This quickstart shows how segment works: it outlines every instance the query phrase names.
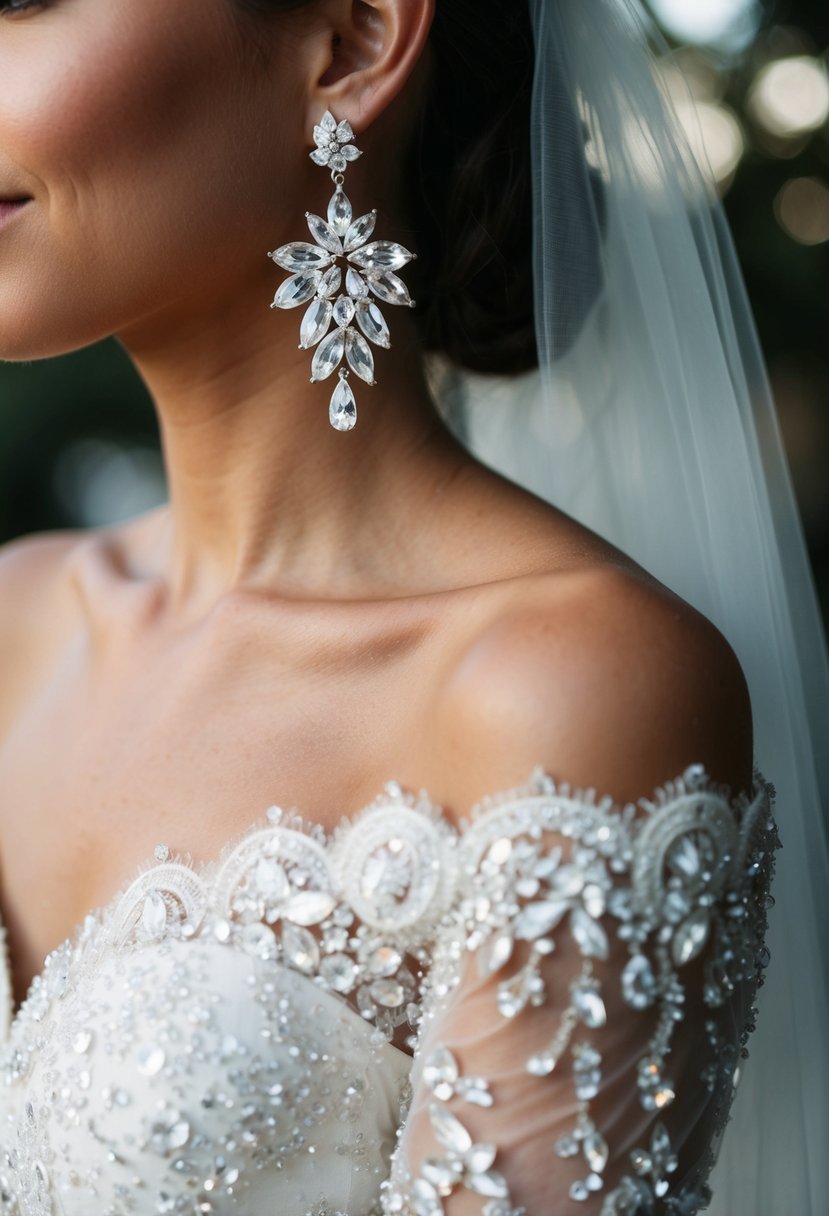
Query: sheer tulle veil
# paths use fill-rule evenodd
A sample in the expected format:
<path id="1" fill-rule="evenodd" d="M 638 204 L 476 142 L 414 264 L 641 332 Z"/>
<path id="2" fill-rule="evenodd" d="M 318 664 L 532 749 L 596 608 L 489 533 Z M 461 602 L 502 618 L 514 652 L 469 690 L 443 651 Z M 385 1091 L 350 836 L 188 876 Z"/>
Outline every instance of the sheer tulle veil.
<path id="1" fill-rule="evenodd" d="M 731 239 L 714 186 L 694 158 L 653 70 L 654 31 L 635 0 L 529 0 L 536 45 L 531 130 L 534 183 L 533 244 L 539 371 L 513 378 L 479 377 L 435 364 L 436 398 L 452 429 L 478 457 L 606 537 L 712 620 L 730 641 L 748 679 L 754 715 L 756 765 L 775 788 L 782 849 L 777 855 L 776 904 L 768 913 L 771 962 L 757 997 L 758 1018 L 711 1184 L 713 1216 L 803 1216 L 820 1211 L 829 1191 L 829 986 L 821 936 L 829 927 L 829 868 L 823 812 L 829 796 L 829 664 L 817 600 L 772 398 Z"/>

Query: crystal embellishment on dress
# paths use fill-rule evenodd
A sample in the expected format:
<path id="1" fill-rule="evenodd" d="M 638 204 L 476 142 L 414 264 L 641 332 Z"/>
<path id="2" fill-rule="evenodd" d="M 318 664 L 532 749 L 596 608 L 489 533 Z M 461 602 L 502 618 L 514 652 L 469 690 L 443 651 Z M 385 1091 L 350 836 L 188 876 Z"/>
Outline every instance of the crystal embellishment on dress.
<path id="1" fill-rule="evenodd" d="M 725 1124 L 756 1011 L 748 1008 L 769 960 L 763 938 L 777 836 L 771 809 L 772 787 L 755 772 L 755 792 L 733 799 L 695 766 L 634 807 L 556 782 L 538 767 L 525 785 L 482 799 L 457 826 L 428 796 L 388 782 L 372 803 L 328 830 L 276 805 L 207 864 L 157 846 L 151 862 L 107 905 L 87 915 L 75 935 L 49 954 L 20 1008 L 0 1028 L 0 1212 L 4 1216 L 109 1215 L 295 1211 L 302 1216 L 442 1216 L 449 1195 L 463 1188 L 481 1216 L 534 1216 L 538 1196 L 607 1216 L 693 1216 L 710 1196 L 706 1180 Z M 673 1119 L 698 1110 L 694 1079 L 711 1104 L 697 1160 L 684 1162 Z M 512 1157 L 528 1111 L 542 1124 L 541 1180 L 528 1191 L 526 1162 Z M 605 1088 L 625 1103 L 624 1120 L 605 1118 Z M 678 1051 L 688 1030 L 699 1032 L 690 1072 Z M 744 984 L 745 1003 L 732 1009 L 728 997 Z M 7 996 L 9 971 L 3 930 L 0 946 Z M 613 1052 L 626 1035 L 633 1037 L 621 1058 Z"/>
<path id="2" fill-rule="evenodd" d="M 371 240 L 377 217 L 376 209 L 354 219 L 352 205 L 342 188 L 346 166 L 363 154 L 355 145 L 352 128 L 346 120 L 338 122 L 328 110 L 312 133 L 316 147 L 309 155 L 316 164 L 330 169 L 336 189 L 327 207 L 327 219 L 306 211 L 307 224 L 314 243 L 296 240 L 267 253 L 279 266 L 292 273 L 276 291 L 271 307 L 285 309 L 307 305 L 300 327 L 300 350 L 316 346 L 311 365 L 311 382 L 326 380 L 345 358 L 349 369 L 341 367 L 330 401 L 329 421 L 336 430 L 349 430 L 356 424 L 356 400 L 349 380 L 350 370 L 370 385 L 374 385 L 374 358 L 369 342 L 386 349 L 390 347 L 388 326 L 377 304 L 369 298 L 369 292 L 386 304 L 415 306 L 407 288 L 396 272 L 417 256 L 399 243 L 387 240 Z M 338 260 L 345 261 L 345 293 L 340 294 L 343 272 Z M 332 318 L 336 327 L 329 334 Z"/>

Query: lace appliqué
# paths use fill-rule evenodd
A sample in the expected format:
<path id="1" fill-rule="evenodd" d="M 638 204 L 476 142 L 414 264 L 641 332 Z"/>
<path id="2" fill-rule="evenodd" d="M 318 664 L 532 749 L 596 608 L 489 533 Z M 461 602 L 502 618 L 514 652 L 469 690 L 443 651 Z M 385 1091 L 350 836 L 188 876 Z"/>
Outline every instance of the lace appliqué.
<path id="1" fill-rule="evenodd" d="M 608 797 L 595 802 L 593 790 L 572 792 L 539 769 L 535 774 L 541 797 L 517 790 L 485 800 L 461 840 L 461 925 L 437 948 L 424 999 L 425 1015 L 433 1018 L 458 981 L 457 944 L 475 954 L 479 976 L 495 975 L 507 966 L 519 942 L 530 944 L 528 961 L 497 985 L 497 1012 L 505 1021 L 548 999 L 539 964 L 555 950 L 554 932 L 569 932 L 583 960 L 581 971 L 569 980 L 569 1001 L 546 1047 L 527 1056 L 525 1070 L 540 1079 L 552 1073 L 569 1050 L 578 1113 L 570 1130 L 553 1145 L 559 1158 L 581 1158 L 584 1173 L 568 1190 L 576 1204 L 602 1189 L 611 1148 L 589 1114 L 602 1082 L 602 1054 L 593 1034 L 607 1024 L 607 1010 L 593 960 L 607 960 L 611 928 L 630 954 L 619 980 L 625 1005 L 634 1010 L 657 1009 L 656 1026 L 633 1078 L 642 1108 L 658 1115 L 676 1099 L 676 1087 L 666 1068 L 674 1027 L 686 1015 L 682 968 L 698 957 L 704 960 L 704 1003 L 716 1010 L 739 984 L 747 984 L 752 1002 L 769 960 L 764 942 L 775 851 L 780 843 L 770 806 L 775 790 L 754 770 L 756 797 L 729 798 L 729 790 L 710 781 L 701 765 L 691 765 L 679 780 L 661 786 L 654 798 L 620 808 Z M 413 1178 L 398 1142 L 384 1191 L 384 1212 L 401 1216 L 441 1216 L 444 1200 L 459 1186 L 482 1196 L 482 1216 L 524 1216 L 525 1208 L 514 1208 L 505 1176 L 494 1168 L 495 1146 L 475 1142 L 463 1122 L 444 1105 L 454 1097 L 488 1106 L 494 1099 L 485 1078 L 462 1079 L 457 1061 L 445 1044 L 438 1044 L 423 1063 L 422 1080 L 434 1093 L 428 1116 L 439 1153 L 427 1158 Z M 656 1117 L 649 1141 L 629 1154 L 633 1169 L 604 1200 L 601 1216 L 691 1216 L 711 1199 L 705 1180 L 717 1156 L 713 1148 L 680 1188 L 671 1189 L 677 1162 L 665 1124 Z M 756 1011 L 753 1007 L 736 1047 L 721 1035 L 714 1017 L 705 1023 L 713 1053 L 704 1075 L 715 1098 L 716 1141 L 723 1131 L 739 1075 L 735 1055 L 744 1054 Z M 542 834 L 550 832 L 565 843 L 545 847 Z"/>

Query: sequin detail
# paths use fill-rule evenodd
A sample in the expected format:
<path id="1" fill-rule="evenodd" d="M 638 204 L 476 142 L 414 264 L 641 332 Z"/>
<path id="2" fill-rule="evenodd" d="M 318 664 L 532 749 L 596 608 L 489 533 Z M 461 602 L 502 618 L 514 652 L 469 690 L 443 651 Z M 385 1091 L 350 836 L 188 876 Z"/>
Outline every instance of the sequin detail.
<path id="1" fill-rule="evenodd" d="M 525 785 L 482 799 L 456 829 L 422 789 L 416 796 L 390 781 L 375 801 L 329 833 L 276 806 L 210 863 L 194 865 L 162 844 L 130 884 L 47 957 L 18 1012 L 13 1015 L 4 928 L 0 924 L 0 1008 L 0 1212 L 9 1215 L 256 1212 L 286 1209 L 308 1216 L 438 1216 L 452 1191 L 465 1188 L 480 1198 L 482 1216 L 520 1216 L 497 1143 L 472 1137 L 463 1111 L 498 1110 L 498 1082 L 465 1072 L 456 1054 L 438 1041 L 422 1056 L 423 1029 L 437 1024 L 469 957 L 482 977 L 495 977 L 492 1021 L 519 1025 L 523 1011 L 545 1006 L 550 961 L 562 933 L 577 945 L 582 969 L 557 981 L 569 995 L 544 1046 L 526 1058 L 526 1071 L 540 1087 L 566 1057 L 577 1110 L 572 1126 L 553 1151 L 581 1163 L 581 1174 L 568 1188 L 574 1211 L 602 1189 L 615 1146 L 590 1113 L 603 1083 L 602 1033 L 608 1030 L 607 994 L 600 973 L 616 939 L 628 953 L 618 980 L 626 1007 L 655 1018 L 655 1028 L 630 1080 L 651 1120 L 648 1138 L 631 1153 L 628 1173 L 605 1197 L 601 1216 L 692 1215 L 704 1201 L 713 1150 L 676 1186 L 676 1162 L 664 1111 L 682 1100 L 682 1079 L 667 1068 L 673 1031 L 685 1013 L 682 969 L 698 959 L 704 966 L 705 1029 L 710 1050 L 703 1074 L 724 1128 L 750 1023 L 735 1044 L 717 1022 L 717 1011 L 737 985 L 762 982 L 766 904 L 778 839 L 771 811 L 773 788 L 756 770 L 754 796 L 732 799 L 696 765 L 634 807 L 559 783 L 538 766 Z M 428 1102 L 429 1144 L 415 1167 L 401 1149 L 417 1072 Z"/>

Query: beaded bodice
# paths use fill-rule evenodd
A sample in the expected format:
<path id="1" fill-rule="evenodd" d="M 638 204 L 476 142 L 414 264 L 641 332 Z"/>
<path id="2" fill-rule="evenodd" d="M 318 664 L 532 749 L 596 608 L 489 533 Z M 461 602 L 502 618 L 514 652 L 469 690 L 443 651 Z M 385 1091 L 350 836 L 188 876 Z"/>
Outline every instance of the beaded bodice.
<path id="1" fill-rule="evenodd" d="M 764 938 L 777 835 L 772 815 L 774 789 L 755 768 L 753 791 L 733 798 L 694 764 L 682 776 L 628 806 L 558 782 L 538 766 L 525 785 L 483 798 L 456 827 L 430 799 L 389 782 L 374 801 L 330 832 L 274 806 L 210 863 L 195 865 L 163 844 L 111 903 L 88 914 L 73 936 L 49 954 L 18 1012 L 13 1011 L 4 928 L 0 930 L 0 1210 L 13 1216 L 124 1216 L 128 1213 L 283 1213 L 287 1216 L 539 1215 L 550 1211 L 623 1216 L 696 1213 L 703 1204 L 755 1013 L 752 1003 L 767 960 Z"/>

